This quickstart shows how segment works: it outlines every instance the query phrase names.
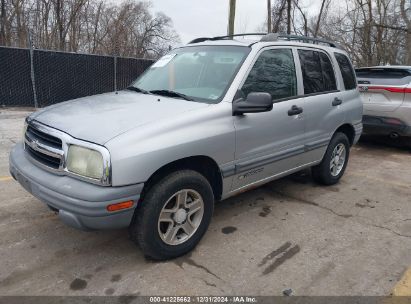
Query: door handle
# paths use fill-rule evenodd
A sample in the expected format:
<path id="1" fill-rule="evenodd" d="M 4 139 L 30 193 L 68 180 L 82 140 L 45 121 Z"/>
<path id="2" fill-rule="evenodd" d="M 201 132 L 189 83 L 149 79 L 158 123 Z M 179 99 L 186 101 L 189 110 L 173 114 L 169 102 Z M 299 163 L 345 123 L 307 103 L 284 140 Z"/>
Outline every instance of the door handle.
<path id="1" fill-rule="evenodd" d="M 288 109 L 288 116 L 291 116 L 298 115 L 302 113 L 303 113 L 303 108 L 299 107 L 295 105 L 293 105 L 289 111 Z"/>
<path id="2" fill-rule="evenodd" d="M 332 103 L 332 106 L 337 106 L 342 104 L 342 100 L 340 98 L 336 97 L 335 98 Z"/>

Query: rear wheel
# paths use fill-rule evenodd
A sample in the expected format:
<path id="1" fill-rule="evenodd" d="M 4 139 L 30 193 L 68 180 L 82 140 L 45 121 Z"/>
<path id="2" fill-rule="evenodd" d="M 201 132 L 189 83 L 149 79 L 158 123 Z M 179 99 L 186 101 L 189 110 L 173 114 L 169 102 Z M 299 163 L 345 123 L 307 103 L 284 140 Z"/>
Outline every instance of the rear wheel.
<path id="1" fill-rule="evenodd" d="M 312 175 L 314 180 L 319 183 L 325 185 L 331 185 L 335 184 L 340 180 L 344 173 L 348 162 L 350 149 L 350 144 L 348 139 L 346 135 L 342 133 L 336 133 L 331 140 L 326 152 L 321 163 L 318 165 L 312 168 Z"/>
<path id="2" fill-rule="evenodd" d="M 150 257 L 157 260 L 162 260 L 177 257 L 191 251 L 198 243 L 206 231 L 211 220 L 214 204 L 214 198 L 212 189 L 206 178 L 197 172 L 189 170 L 185 170 L 172 173 L 161 180 L 148 191 L 136 212 L 135 216 L 129 228 L 130 238 L 138 244 L 146 256 Z"/>

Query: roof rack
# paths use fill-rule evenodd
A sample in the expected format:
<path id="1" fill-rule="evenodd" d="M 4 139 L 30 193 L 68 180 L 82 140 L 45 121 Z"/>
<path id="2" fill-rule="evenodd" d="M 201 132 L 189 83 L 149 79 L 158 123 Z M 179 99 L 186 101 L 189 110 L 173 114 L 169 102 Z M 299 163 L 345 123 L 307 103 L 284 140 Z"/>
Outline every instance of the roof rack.
<path id="1" fill-rule="evenodd" d="M 197 38 L 189 42 L 188 44 L 204 42 L 205 41 L 212 41 L 229 39 L 234 37 L 251 36 L 264 36 L 268 34 L 266 33 L 244 33 L 242 34 L 236 34 L 223 36 L 209 37 L 205 37 Z"/>
<path id="2" fill-rule="evenodd" d="M 295 41 L 299 41 L 304 43 L 321 44 L 327 45 L 335 48 L 339 48 L 338 44 L 324 39 L 304 36 L 292 35 L 285 34 L 279 33 L 241 33 L 243 34 L 238 34 L 223 36 L 211 37 L 207 37 L 197 38 L 189 42 L 189 44 L 202 42 L 207 41 L 212 41 L 230 39 L 234 37 L 251 36 L 263 36 L 260 40 L 262 42 L 276 41 L 280 40 Z"/>
<path id="3" fill-rule="evenodd" d="M 320 44 L 324 44 L 330 46 L 330 47 L 339 48 L 339 46 L 335 43 L 324 39 L 311 37 L 295 35 L 291 35 L 278 33 L 270 33 L 262 37 L 260 41 L 277 41 L 281 39 L 283 40 L 292 41 L 299 41 L 305 43 Z"/>

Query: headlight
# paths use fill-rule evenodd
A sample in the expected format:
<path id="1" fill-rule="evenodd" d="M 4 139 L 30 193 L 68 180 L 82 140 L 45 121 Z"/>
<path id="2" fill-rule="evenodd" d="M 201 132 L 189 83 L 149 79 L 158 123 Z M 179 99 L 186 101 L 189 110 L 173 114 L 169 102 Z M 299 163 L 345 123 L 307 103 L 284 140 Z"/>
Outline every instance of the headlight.
<path id="1" fill-rule="evenodd" d="M 100 152 L 90 149 L 75 145 L 70 145 L 68 152 L 67 163 L 67 170 L 73 173 L 84 176 L 96 179 L 102 179 L 104 172 L 103 158 Z"/>

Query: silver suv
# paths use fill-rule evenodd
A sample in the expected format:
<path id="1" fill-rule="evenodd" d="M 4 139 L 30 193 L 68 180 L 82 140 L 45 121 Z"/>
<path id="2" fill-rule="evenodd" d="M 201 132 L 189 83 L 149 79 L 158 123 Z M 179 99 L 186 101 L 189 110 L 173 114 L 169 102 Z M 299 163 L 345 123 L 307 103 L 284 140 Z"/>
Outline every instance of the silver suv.
<path id="1" fill-rule="evenodd" d="M 269 34 L 262 36 L 261 40 L 237 39 L 233 37 L 201 38 L 171 52 L 156 62 L 126 90 L 84 98 L 58 104 L 38 111 L 27 117 L 23 142 L 16 145 L 10 154 L 10 170 L 12 175 L 24 188 L 49 206 L 68 225 L 82 229 L 107 229 L 128 227 L 131 238 L 141 247 L 146 256 L 156 259 L 165 259 L 179 256 L 193 249 L 205 233 L 212 217 L 214 203 L 249 189 L 306 168 L 312 167 L 313 178 L 321 184 L 329 185 L 337 183 L 345 171 L 351 146 L 359 139 L 362 129 L 362 106 L 353 69 L 347 54 L 332 43 L 303 37 Z"/>
<path id="2" fill-rule="evenodd" d="M 364 105 L 364 114 L 363 119 L 364 129 L 364 133 L 372 135 L 387 135 L 392 138 L 405 137 L 411 137 L 411 66 L 379 66 L 377 67 L 369 67 L 356 69 L 359 87 Z"/>

